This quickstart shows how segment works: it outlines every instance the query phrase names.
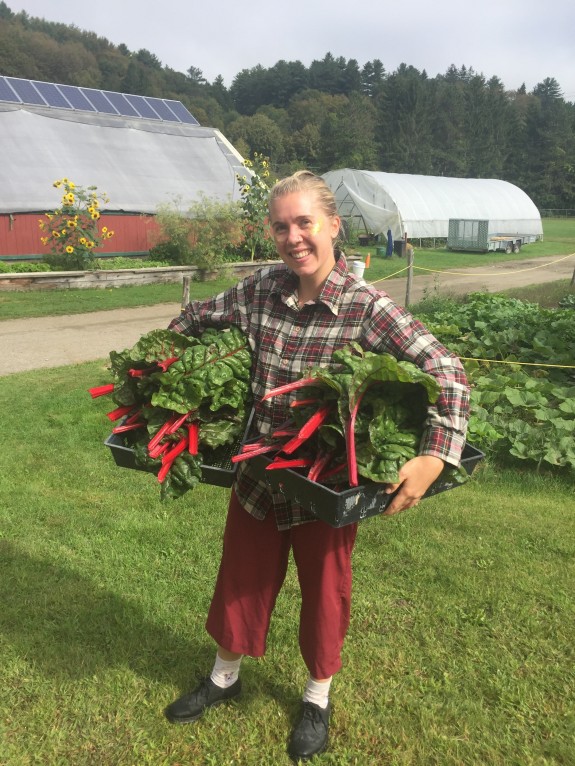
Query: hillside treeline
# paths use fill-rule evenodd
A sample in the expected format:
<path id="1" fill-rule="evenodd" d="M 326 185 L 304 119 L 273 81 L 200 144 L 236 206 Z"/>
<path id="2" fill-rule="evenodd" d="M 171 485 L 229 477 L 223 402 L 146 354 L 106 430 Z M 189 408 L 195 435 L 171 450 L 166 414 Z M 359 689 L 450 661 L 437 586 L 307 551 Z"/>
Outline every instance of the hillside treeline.
<path id="1" fill-rule="evenodd" d="M 191 65 L 186 73 L 174 71 L 146 49 L 134 51 L 76 27 L 12 12 L 5 2 L 0 2 L 0 74 L 181 100 L 201 124 L 219 128 L 245 157 L 257 151 L 269 156 L 278 175 L 302 165 L 321 172 L 341 167 L 446 176 L 499 178 L 515 184 L 528 193 L 540 209 L 575 208 L 575 104 L 565 101 L 557 81 L 549 76 L 528 93 L 524 86 L 515 91 L 506 90 L 499 77 L 486 78 L 471 68 L 451 66 L 445 73 L 432 78 L 406 63 L 389 73 L 378 58 L 364 64 L 327 54 L 307 67 L 298 61 L 279 61 L 270 68 L 259 66 L 239 72 L 228 89 L 220 75 L 210 84 L 197 66 Z"/>

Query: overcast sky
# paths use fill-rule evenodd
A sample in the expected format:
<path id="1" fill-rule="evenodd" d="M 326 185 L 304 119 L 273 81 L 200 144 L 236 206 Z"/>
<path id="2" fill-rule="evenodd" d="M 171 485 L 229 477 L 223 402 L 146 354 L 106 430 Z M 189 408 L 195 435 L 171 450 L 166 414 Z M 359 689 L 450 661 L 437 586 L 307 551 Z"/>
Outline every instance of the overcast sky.
<path id="1" fill-rule="evenodd" d="M 164 65 L 185 73 L 190 66 L 199 68 L 210 83 L 221 73 L 228 88 L 237 72 L 259 64 L 268 68 L 280 60 L 301 61 L 306 67 L 330 51 L 334 56 L 357 60 L 360 66 L 378 57 L 389 74 L 403 62 L 425 71 L 431 77 L 445 72 L 450 65 L 471 67 L 488 78 L 498 75 L 507 89 L 515 89 L 525 83 L 528 91 L 547 77 L 556 78 L 566 99 L 575 102 L 575 0 L 434 0 L 403 0 L 394 4 L 373 0 L 288 0 L 283 3 L 259 0 L 164 0 L 148 2 L 141 0 L 97 0 L 93 3 L 70 0 L 4 0 L 14 13 L 25 10 L 29 15 L 76 26 L 104 37 L 114 44 L 124 43 L 132 52 L 144 48 L 156 55 Z"/>

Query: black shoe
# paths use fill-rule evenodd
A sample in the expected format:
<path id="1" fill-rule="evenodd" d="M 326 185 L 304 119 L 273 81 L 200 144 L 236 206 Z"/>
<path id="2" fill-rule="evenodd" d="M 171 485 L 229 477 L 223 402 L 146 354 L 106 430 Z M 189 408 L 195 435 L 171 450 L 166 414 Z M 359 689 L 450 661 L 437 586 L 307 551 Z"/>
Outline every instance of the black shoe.
<path id="1" fill-rule="evenodd" d="M 289 742 L 288 753 L 294 761 L 306 760 L 326 749 L 328 741 L 329 720 L 331 708 L 330 702 L 324 710 L 314 703 L 303 701 L 303 716 L 293 731 Z"/>
<path id="2" fill-rule="evenodd" d="M 221 704 L 237 696 L 241 691 L 241 681 L 239 677 L 234 684 L 227 688 L 222 688 L 213 683 L 211 679 L 208 677 L 203 679 L 195 689 L 176 700 L 167 707 L 164 712 L 168 720 L 172 723 L 186 723 L 194 721 L 199 718 L 207 708 Z"/>

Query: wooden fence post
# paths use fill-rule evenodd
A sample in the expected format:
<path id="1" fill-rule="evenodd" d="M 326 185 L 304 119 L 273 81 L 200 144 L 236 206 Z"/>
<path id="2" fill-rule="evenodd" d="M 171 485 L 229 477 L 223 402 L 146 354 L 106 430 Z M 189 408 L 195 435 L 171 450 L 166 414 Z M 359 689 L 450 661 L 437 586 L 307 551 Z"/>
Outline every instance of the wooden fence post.
<path id="1" fill-rule="evenodd" d="M 183 311 L 187 305 L 190 301 L 190 283 L 191 279 L 190 276 L 183 276 L 183 288 L 182 297 L 181 310 Z"/>
<path id="2" fill-rule="evenodd" d="M 407 273 L 406 292 L 405 307 L 409 307 L 411 299 L 411 294 L 413 271 L 413 248 L 411 247 L 408 248 L 407 235 L 407 231 L 404 235 L 404 247 L 407 258 Z"/>

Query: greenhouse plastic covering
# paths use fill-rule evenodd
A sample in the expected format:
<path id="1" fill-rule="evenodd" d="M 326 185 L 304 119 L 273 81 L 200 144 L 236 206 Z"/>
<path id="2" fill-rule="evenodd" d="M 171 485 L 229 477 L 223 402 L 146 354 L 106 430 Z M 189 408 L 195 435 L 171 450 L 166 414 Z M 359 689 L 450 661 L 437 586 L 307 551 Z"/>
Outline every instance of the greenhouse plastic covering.
<path id="1" fill-rule="evenodd" d="M 60 194 L 53 186 L 53 182 L 66 176 L 78 186 L 96 186 L 99 193 L 105 193 L 110 201 L 104 209 L 137 213 L 157 213 L 159 205 L 177 201 L 183 211 L 203 196 L 223 201 L 239 199 L 239 188 L 236 173 L 247 174 L 240 155 L 218 130 L 199 126 L 38 107 L 0 103 L 1 160 L 0 165 L 0 213 L 34 212 L 54 209 L 60 203 Z"/>
<path id="2" fill-rule="evenodd" d="M 542 235 L 542 225 L 539 211 L 528 195 L 515 185 L 498 179 L 473 179 L 403 174 L 347 169 L 341 169 L 324 173 L 323 178 L 335 194 L 340 216 L 351 220 L 355 228 L 375 234 L 386 234 L 390 228 L 394 238 L 444 238 L 448 236 L 449 219 L 476 219 L 489 221 L 489 233 Z"/>

